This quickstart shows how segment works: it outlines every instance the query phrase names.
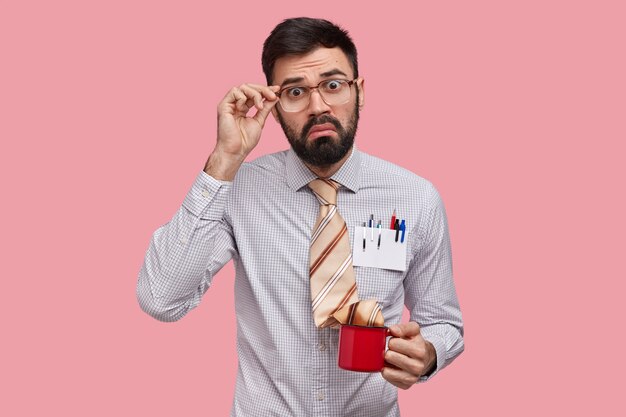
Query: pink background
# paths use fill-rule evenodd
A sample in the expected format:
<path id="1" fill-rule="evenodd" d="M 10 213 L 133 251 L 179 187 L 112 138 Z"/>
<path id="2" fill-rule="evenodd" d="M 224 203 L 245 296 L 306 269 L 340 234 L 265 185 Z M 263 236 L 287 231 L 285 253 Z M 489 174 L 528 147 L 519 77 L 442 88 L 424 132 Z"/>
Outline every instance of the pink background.
<path id="1" fill-rule="evenodd" d="M 403 416 L 624 415 L 624 278 L 624 142 L 626 138 L 626 12 L 623 1 L 553 1 L 329 2 L 251 2 L 75 1 L 15 1 L 0 5 L 0 112 L 2 212 L 1 385 L 0 416 L 171 416 L 225 416 L 230 411 L 236 369 L 232 266 L 225 267 L 199 308 L 176 324 L 161 324 L 140 311 L 135 298 L 136 277 L 152 232 L 173 215 L 214 144 L 216 104 L 231 86 L 246 82 L 263 82 L 259 59 L 265 35 L 283 18 L 304 15 L 328 18 L 347 27 L 356 41 L 368 93 L 357 140 L 361 149 L 399 164 L 433 181 L 447 205 L 455 263 L 455 278 L 466 325 L 466 352 L 432 382 L 399 394 Z M 271 117 L 255 156 L 286 148 L 287 143 Z M 222 320 L 210 324 L 209 317 L 217 314 Z"/>

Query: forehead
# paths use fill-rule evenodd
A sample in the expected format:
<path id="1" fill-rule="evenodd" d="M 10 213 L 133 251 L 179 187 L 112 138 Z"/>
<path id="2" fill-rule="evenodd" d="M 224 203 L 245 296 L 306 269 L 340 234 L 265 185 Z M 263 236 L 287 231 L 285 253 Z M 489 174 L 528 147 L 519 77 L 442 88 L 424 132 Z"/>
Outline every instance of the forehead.
<path id="1" fill-rule="evenodd" d="M 275 63 L 274 70 L 273 84 L 277 85 L 282 83 L 286 78 L 300 77 L 312 81 L 318 79 L 320 74 L 334 69 L 338 69 L 345 73 L 350 79 L 353 75 L 353 71 L 350 63 L 344 52 L 339 47 L 331 48 L 320 47 L 304 55 L 292 55 L 279 58 Z"/>

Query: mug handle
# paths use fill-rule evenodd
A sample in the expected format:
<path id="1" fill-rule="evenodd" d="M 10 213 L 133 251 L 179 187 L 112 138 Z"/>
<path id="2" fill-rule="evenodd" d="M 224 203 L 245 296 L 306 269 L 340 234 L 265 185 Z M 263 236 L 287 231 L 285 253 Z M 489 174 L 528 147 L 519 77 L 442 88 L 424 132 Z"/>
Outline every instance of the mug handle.
<path id="1" fill-rule="evenodd" d="M 390 327 L 386 327 L 385 334 L 385 353 L 388 349 L 388 345 L 389 339 L 387 338 L 392 337 L 391 332 L 389 328 Z"/>

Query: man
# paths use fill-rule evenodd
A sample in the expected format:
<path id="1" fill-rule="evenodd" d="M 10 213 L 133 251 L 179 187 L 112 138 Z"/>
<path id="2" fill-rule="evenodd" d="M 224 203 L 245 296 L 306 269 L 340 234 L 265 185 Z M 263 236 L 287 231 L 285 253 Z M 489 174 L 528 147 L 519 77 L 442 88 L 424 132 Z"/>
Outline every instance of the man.
<path id="1" fill-rule="evenodd" d="M 239 365 L 232 416 L 399 416 L 396 387 L 406 389 L 433 376 L 463 351 L 462 322 L 452 276 L 450 248 L 444 207 L 435 188 L 427 181 L 403 169 L 358 151 L 354 145 L 360 109 L 364 106 L 364 79 L 358 75 L 357 51 L 346 31 L 323 19 L 296 18 L 279 23 L 264 43 L 262 62 L 268 85 L 243 84 L 230 90 L 218 106 L 218 136 L 214 150 L 174 218 L 155 232 L 139 276 L 137 291 L 140 305 L 149 314 L 162 321 L 177 321 L 198 304 L 220 268 L 233 258 L 236 267 L 235 292 Z M 383 372 L 360 373 L 343 370 L 337 366 L 339 307 L 351 307 L 347 300 L 320 318 L 313 298 L 312 234 L 324 220 L 317 215 L 331 207 L 357 249 L 360 237 L 353 232 L 375 213 L 377 219 L 385 216 L 385 229 L 394 209 L 405 222 L 403 249 L 407 257 L 400 269 L 374 267 L 366 263 L 352 265 L 350 256 L 341 270 L 356 289 L 353 300 L 373 299 L 391 333 Z M 292 149 L 243 163 L 257 143 L 270 112 L 281 125 Z M 312 185 L 318 179 L 336 189 L 336 202 L 326 202 Z M 404 304 L 410 310 L 410 322 L 399 324 Z"/>

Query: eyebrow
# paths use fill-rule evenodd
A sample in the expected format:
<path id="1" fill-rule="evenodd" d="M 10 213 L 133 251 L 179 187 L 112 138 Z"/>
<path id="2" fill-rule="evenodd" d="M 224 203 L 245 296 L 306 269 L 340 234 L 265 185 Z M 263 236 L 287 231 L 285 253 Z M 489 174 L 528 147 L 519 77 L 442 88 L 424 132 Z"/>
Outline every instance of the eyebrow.
<path id="1" fill-rule="evenodd" d="M 304 78 L 302 77 L 292 77 L 284 80 L 281 84 L 281 88 L 285 86 L 285 85 L 297 83 L 304 81 Z"/>
<path id="2" fill-rule="evenodd" d="M 335 68 L 335 69 L 330 70 L 320 74 L 321 79 L 322 78 L 326 78 L 335 75 L 342 75 L 346 77 L 347 77 L 347 74 L 340 70 Z M 304 77 L 292 77 L 284 80 L 281 84 L 281 88 L 285 86 L 286 85 L 297 83 L 304 81 Z"/>
<path id="3" fill-rule="evenodd" d="M 325 72 L 319 75 L 323 78 L 329 77 L 335 75 L 342 75 L 346 77 L 349 77 L 344 72 L 338 69 L 332 69 L 332 70 Z"/>

